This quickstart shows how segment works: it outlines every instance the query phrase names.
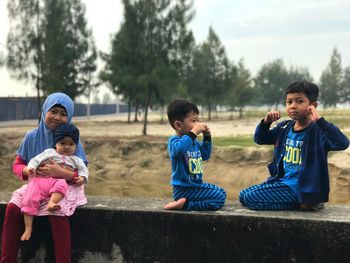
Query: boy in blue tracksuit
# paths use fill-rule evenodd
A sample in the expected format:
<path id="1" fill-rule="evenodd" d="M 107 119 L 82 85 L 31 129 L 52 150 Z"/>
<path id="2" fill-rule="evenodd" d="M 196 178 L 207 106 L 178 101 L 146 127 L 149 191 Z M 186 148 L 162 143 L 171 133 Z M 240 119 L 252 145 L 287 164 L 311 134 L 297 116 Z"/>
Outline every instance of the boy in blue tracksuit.
<path id="1" fill-rule="evenodd" d="M 173 187 L 173 197 L 175 201 L 169 203 L 163 207 L 168 210 L 218 210 L 224 205 L 226 194 L 224 190 L 212 184 L 202 182 L 203 167 L 201 162 L 210 159 L 212 147 L 211 135 L 209 127 L 205 123 L 199 122 L 199 111 L 196 105 L 184 99 L 176 99 L 168 105 L 167 111 L 169 122 L 176 132 L 176 134 L 168 139 L 168 149 L 170 157 L 172 169 L 172 176 L 171 183 Z M 203 135 L 203 142 L 196 141 L 197 136 L 202 133 Z"/>
<path id="2" fill-rule="evenodd" d="M 286 112 L 291 119 L 280 123 L 270 130 L 271 123 L 281 118 L 279 111 L 270 111 L 256 128 L 254 139 L 257 144 L 274 144 L 274 158 L 268 167 L 271 176 L 264 183 L 252 186 L 241 191 L 239 197 L 241 204 L 253 210 L 290 210 L 294 209 L 311 210 L 316 210 L 324 207 L 323 203 L 328 201 L 329 189 L 329 179 L 327 157 L 328 151 L 337 151 L 346 149 L 349 145 L 349 140 L 336 126 L 320 117 L 316 109 L 319 90 L 316 84 L 305 81 L 299 81 L 290 85 L 286 91 Z"/>

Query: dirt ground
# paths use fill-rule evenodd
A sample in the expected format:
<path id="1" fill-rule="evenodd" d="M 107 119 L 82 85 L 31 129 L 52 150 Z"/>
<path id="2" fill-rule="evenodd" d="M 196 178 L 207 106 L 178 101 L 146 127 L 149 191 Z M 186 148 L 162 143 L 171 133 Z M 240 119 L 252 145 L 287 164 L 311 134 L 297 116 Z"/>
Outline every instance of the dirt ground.
<path id="1" fill-rule="evenodd" d="M 89 119 L 81 118 L 75 121 L 81 132 L 81 136 L 89 162 L 90 180 L 85 192 L 90 195 L 171 198 L 171 188 L 169 184 L 171 171 L 166 142 L 168 137 L 174 133 L 167 122 L 161 123 L 155 116 L 148 125 L 148 136 L 139 136 L 142 132 L 142 122 L 127 124 L 124 116 L 103 116 Z M 224 188 L 228 194 L 228 199 L 235 200 L 240 190 L 253 184 L 261 182 L 268 176 L 266 166 L 272 156 L 271 147 L 236 147 L 232 146 L 220 147 L 214 146 L 212 158 L 204 164 L 204 180 Z M 36 126 L 35 122 L 23 123 L 16 122 L 10 125 L 0 125 L 0 167 L 1 171 L 0 191 L 13 191 L 22 184 L 11 172 L 12 163 L 17 149 L 25 132 Z M 329 164 L 331 179 L 331 188 L 330 203 L 350 203 L 350 166 L 349 157 L 350 153 L 349 149 L 345 151 L 330 154 Z M 259 119 L 249 119 L 247 120 L 232 120 L 207 122 L 212 132 L 213 137 L 220 136 L 252 135 Z"/>

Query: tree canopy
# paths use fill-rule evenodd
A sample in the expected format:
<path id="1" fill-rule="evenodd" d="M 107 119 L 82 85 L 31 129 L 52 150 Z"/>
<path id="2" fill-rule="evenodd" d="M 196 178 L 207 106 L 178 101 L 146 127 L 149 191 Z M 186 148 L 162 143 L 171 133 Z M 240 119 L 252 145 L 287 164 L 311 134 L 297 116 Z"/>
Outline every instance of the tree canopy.
<path id="1" fill-rule="evenodd" d="M 342 88 L 342 79 L 343 75 L 341 63 L 341 56 L 339 52 L 334 48 L 330 61 L 326 69 L 322 73 L 320 80 L 321 101 L 324 103 L 324 107 L 335 106 L 340 101 L 340 97 L 343 91 Z"/>
<path id="2" fill-rule="evenodd" d="M 115 94 L 120 94 L 131 104 L 143 106 L 145 114 L 143 134 L 147 135 L 147 115 L 149 107 L 153 104 L 165 104 L 174 93 L 178 85 L 183 79 L 182 72 L 184 65 L 186 46 L 191 43 L 191 33 L 188 32 L 186 27 L 191 18 L 192 1 L 179 1 L 174 4 L 169 0 L 161 0 L 157 1 L 149 0 L 139 1 L 123 0 L 125 10 L 124 15 L 124 21 L 120 29 L 116 34 L 113 40 L 111 53 L 103 56 L 106 63 L 105 70 L 100 74 L 101 80 L 107 82 Z"/>
<path id="3" fill-rule="evenodd" d="M 209 119 L 211 119 L 211 112 L 214 105 L 218 104 L 226 98 L 229 89 L 232 85 L 233 78 L 232 73 L 232 66 L 227 57 L 225 49 L 217 35 L 210 26 L 208 36 L 206 41 L 197 47 L 194 53 L 192 69 L 189 73 L 190 82 L 189 83 L 189 95 L 197 103 L 207 106 Z"/>
<path id="4" fill-rule="evenodd" d="M 12 1 L 8 1 L 8 6 L 10 25 L 10 29 L 7 40 L 7 44 L 8 54 L 6 59 L 7 65 L 14 78 L 35 83 L 38 99 L 41 95 L 46 96 L 55 91 L 60 91 L 64 92 L 74 99 L 77 96 L 84 93 L 90 79 L 89 75 L 96 70 L 96 66 L 95 61 L 97 57 L 97 53 L 92 35 L 92 31 L 88 29 L 85 17 L 85 8 L 80 0 L 16 0 Z"/>

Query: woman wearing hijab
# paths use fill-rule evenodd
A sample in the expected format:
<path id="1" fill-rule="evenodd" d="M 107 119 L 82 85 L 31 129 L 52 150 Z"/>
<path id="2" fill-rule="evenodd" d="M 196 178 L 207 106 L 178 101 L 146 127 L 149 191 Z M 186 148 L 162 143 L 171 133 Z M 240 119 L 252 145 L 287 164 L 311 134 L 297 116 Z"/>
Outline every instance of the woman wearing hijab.
<path id="1" fill-rule="evenodd" d="M 28 132 L 25 136 L 17 152 L 17 156 L 13 165 L 13 172 L 22 180 L 28 180 L 27 169 L 24 169 L 29 161 L 34 157 L 48 148 L 54 148 L 54 132 L 60 123 L 70 123 L 74 112 L 74 105 L 72 100 L 65 93 L 53 93 L 48 97 L 44 103 L 41 119 L 38 127 Z M 48 199 L 43 202 L 40 206 L 38 216 L 48 216 L 51 227 L 56 259 L 57 263 L 63 263 L 71 262 L 71 242 L 69 218 L 78 206 L 86 204 L 87 202 L 84 192 L 83 185 L 79 186 L 73 184 L 69 184 L 66 195 L 60 203 L 61 209 L 52 213 L 47 210 Z M 2 233 L 2 249 L 1 262 L 16 262 L 22 232 L 24 224 L 21 209 L 23 198 L 27 185 L 24 185 L 13 193 L 12 197 L 7 206 L 4 221 Z M 38 173 L 48 176 L 62 178 L 71 181 L 78 176 L 77 172 L 65 169 L 54 162 L 48 162 L 37 169 Z M 87 160 L 82 145 L 78 142 L 75 153 L 87 166 Z"/>

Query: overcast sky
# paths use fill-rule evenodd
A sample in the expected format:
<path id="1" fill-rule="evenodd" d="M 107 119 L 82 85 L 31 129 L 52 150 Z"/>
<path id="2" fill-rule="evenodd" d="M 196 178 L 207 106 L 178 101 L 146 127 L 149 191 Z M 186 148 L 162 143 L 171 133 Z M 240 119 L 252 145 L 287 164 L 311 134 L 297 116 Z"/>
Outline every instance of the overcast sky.
<path id="1" fill-rule="evenodd" d="M 282 58 L 287 66 L 300 66 L 307 67 L 317 83 L 322 72 L 329 62 L 332 51 L 336 46 L 341 55 L 343 67 L 350 66 L 350 0 L 251 0 L 194 0 L 196 14 L 191 24 L 197 43 L 204 41 L 208 33 L 209 26 L 213 27 L 226 49 L 228 57 L 235 63 L 242 57 L 246 65 L 254 75 L 263 64 L 278 58 Z M 118 31 L 119 26 L 123 18 L 123 8 L 121 0 L 81 0 L 86 6 L 86 13 L 89 26 L 92 27 L 98 50 L 106 51 L 110 50 L 110 43 L 111 35 Z M 16 96 L 33 95 L 36 93 L 31 85 L 21 83 L 11 79 L 6 69 L 0 68 L 0 75 L 1 84 L 0 89 L 0 97 L 12 95 Z M 6 55 L 6 39 L 8 31 L 7 0 L 0 0 L 0 52 Z"/>

